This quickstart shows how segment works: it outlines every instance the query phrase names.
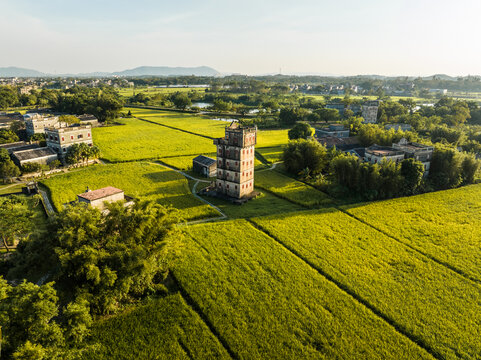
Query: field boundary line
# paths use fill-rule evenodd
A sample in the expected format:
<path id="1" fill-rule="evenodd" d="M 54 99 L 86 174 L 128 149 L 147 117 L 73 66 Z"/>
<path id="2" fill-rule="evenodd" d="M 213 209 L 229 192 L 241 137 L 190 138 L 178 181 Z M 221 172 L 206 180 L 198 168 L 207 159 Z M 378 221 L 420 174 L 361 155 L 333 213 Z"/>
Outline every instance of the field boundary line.
<path id="1" fill-rule="evenodd" d="M 240 358 L 230 347 L 228 343 L 220 334 L 205 314 L 197 303 L 192 297 L 184 288 L 179 280 L 178 280 L 173 271 L 170 271 L 170 274 L 179 291 L 180 294 L 188 306 L 196 313 L 227 352 L 231 358 L 236 360 Z"/>
<path id="2" fill-rule="evenodd" d="M 228 218 L 226 214 L 218 207 L 203 198 L 196 193 L 196 189 L 199 182 L 210 183 L 210 181 L 206 180 L 198 179 L 174 167 L 165 164 L 161 162 L 155 162 L 151 164 L 153 164 L 164 167 L 176 172 L 181 175 L 191 180 L 196 181 L 191 191 L 192 195 L 204 203 L 208 205 L 218 212 L 221 216 L 220 217 L 203 219 L 190 222 L 189 221 L 186 225 L 205 222 L 219 220 Z"/>
<path id="3" fill-rule="evenodd" d="M 198 136 L 212 140 L 215 138 L 209 136 L 197 133 L 182 129 L 178 128 L 172 126 L 159 123 L 149 120 L 142 118 L 133 116 L 135 118 L 142 121 L 150 123 L 168 128 L 179 131 L 187 133 L 193 135 Z"/>
<path id="4" fill-rule="evenodd" d="M 385 231 L 369 223 L 353 214 L 349 213 L 348 211 L 341 208 L 337 206 L 334 207 L 346 215 L 363 224 L 370 227 L 380 233 L 408 248 L 423 256 L 428 259 L 444 267 L 453 272 L 458 276 L 460 276 L 464 279 L 473 282 L 477 285 L 481 285 L 481 280 L 473 277 L 466 273 L 462 270 L 450 264 L 439 259 L 420 250 L 407 242 L 400 239 L 389 234 Z"/>
<path id="5" fill-rule="evenodd" d="M 256 150 L 254 153 L 256 158 L 262 163 L 265 165 L 269 165 L 273 163 L 269 161 L 266 158 Z"/>
<path id="6" fill-rule="evenodd" d="M 434 357 L 439 360 L 444 360 L 444 356 L 433 349 L 421 339 L 410 333 L 392 319 L 362 297 L 348 286 L 337 280 L 323 270 L 319 268 L 309 260 L 302 255 L 296 250 L 287 245 L 282 241 L 272 234 L 266 229 L 251 219 L 245 219 L 250 223 L 252 227 L 266 235 L 296 257 L 302 261 L 334 285 L 343 292 L 368 309 L 375 315 L 385 321 L 389 325 L 398 333 L 402 335 Z"/>

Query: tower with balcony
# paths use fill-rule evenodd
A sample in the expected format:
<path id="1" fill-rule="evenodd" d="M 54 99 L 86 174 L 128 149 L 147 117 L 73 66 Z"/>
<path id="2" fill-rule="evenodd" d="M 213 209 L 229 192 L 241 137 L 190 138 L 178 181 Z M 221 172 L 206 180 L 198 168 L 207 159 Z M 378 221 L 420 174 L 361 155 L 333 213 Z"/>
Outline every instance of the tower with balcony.
<path id="1" fill-rule="evenodd" d="M 217 160 L 216 193 L 238 199 L 249 197 L 254 190 L 254 170 L 255 148 L 257 137 L 257 126 L 244 127 L 237 122 L 232 122 L 225 130 L 225 138 L 214 139 L 214 143 L 217 147 Z"/>

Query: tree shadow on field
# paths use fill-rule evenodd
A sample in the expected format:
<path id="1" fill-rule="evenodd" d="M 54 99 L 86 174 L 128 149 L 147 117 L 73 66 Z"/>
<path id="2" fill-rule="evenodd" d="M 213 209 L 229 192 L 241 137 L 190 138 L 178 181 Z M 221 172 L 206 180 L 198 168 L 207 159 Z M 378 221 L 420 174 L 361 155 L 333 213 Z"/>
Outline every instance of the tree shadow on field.
<path id="1" fill-rule="evenodd" d="M 172 170 L 165 170 L 161 171 L 157 171 L 149 173 L 145 173 L 141 175 L 147 178 L 151 181 L 155 183 L 164 182 L 169 182 L 183 180 L 184 178 L 183 176 Z"/>
<path id="2" fill-rule="evenodd" d="M 194 197 L 190 194 L 186 194 L 182 195 L 168 196 L 157 200 L 160 204 L 165 205 L 171 205 L 176 208 L 180 210 L 184 210 L 201 206 L 206 205 L 205 203 Z"/>

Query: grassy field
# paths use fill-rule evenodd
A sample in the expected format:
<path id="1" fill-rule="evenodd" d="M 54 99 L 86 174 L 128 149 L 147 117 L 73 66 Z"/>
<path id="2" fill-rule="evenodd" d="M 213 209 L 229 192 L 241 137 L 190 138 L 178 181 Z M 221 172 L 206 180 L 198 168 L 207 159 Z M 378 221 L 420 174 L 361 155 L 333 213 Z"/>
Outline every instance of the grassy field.
<path id="1" fill-rule="evenodd" d="M 332 204 L 332 200 L 324 193 L 313 188 L 303 183 L 281 174 L 276 171 L 267 170 L 256 172 L 255 177 L 255 183 L 257 187 L 274 193 L 278 196 L 300 205 L 310 207 L 322 205 L 328 205 Z"/>
<path id="2" fill-rule="evenodd" d="M 203 359 L 229 359 L 230 357 L 226 351 L 195 312 L 188 306 L 179 294 L 175 294 L 160 299 L 152 300 L 148 303 L 125 313 L 109 319 L 97 322 L 93 330 L 93 339 L 101 345 L 100 351 L 86 354 L 85 359 Z"/>
<path id="3" fill-rule="evenodd" d="M 481 315 L 479 311 L 481 303 L 481 287 L 439 264 L 430 260 L 372 228 L 337 210 L 253 219 L 256 223 L 314 266 L 371 305 L 428 348 L 446 359 L 464 358 L 474 360 L 481 351 L 480 333 Z"/>
<path id="4" fill-rule="evenodd" d="M 206 116 L 195 114 L 183 113 L 164 111 L 146 109 L 132 108 L 124 108 L 124 111 L 131 111 L 132 115 L 158 123 L 174 127 L 180 129 L 215 138 L 224 136 L 225 132 L 225 127 L 229 125 L 229 123 L 224 121 L 213 120 Z"/>
<path id="5" fill-rule="evenodd" d="M 15 184 L 17 185 L 12 184 L 8 184 L 6 185 L 1 185 L 0 188 L 0 195 L 2 195 L 20 192 L 22 191 L 22 187 L 24 187 L 24 184 Z"/>
<path id="6" fill-rule="evenodd" d="M 472 185 L 462 188 L 379 202 L 347 208 L 348 212 L 430 256 L 453 267 L 475 279 L 481 282 L 481 185 Z"/>
<path id="7" fill-rule="evenodd" d="M 42 182 L 50 191 L 52 201 L 57 210 L 61 210 L 64 203 L 76 200 L 76 195 L 85 191 L 88 186 L 91 190 L 107 186 L 113 186 L 124 190 L 125 194 L 141 200 L 143 199 L 156 201 L 164 205 L 171 205 L 180 210 L 182 216 L 188 220 L 215 216 L 219 216 L 217 212 L 196 198 L 191 194 L 187 180 L 180 174 L 155 164 L 139 162 L 104 165 L 94 165 L 79 171 L 53 177 Z"/>
<path id="8" fill-rule="evenodd" d="M 360 359 L 408 359 L 431 358 L 429 354 L 400 334 L 365 307 L 349 296 L 299 259 L 245 221 L 239 220 L 227 222 L 192 226 L 187 229 L 192 239 L 185 247 L 182 258 L 174 269 L 175 276 L 238 357 L 253 359 Z"/>
<path id="9" fill-rule="evenodd" d="M 225 133 L 225 127 L 229 125 L 228 122 L 213 120 L 206 116 L 194 114 L 188 114 L 173 112 L 156 110 L 132 108 L 124 108 L 125 113 L 130 110 L 133 115 L 137 117 L 197 134 L 214 138 L 219 137 L 223 137 Z M 283 151 L 283 147 L 288 141 L 287 130 L 258 130 L 258 136 L 256 150 L 259 153 L 269 162 L 275 162 L 280 160 Z M 191 165 L 184 163 L 179 166 L 173 165 L 182 169 L 189 169 Z M 187 141 L 190 134 L 178 134 L 179 137 L 188 136 L 184 139 Z M 204 151 L 202 147 L 202 154 L 207 155 Z M 164 161 L 168 164 L 168 159 Z M 259 161 L 257 165 L 261 164 Z M 182 161 L 182 159 L 177 160 Z"/>
<path id="10" fill-rule="evenodd" d="M 257 152 L 267 161 L 271 163 L 277 162 L 281 160 L 283 151 L 283 146 L 277 146 L 279 147 L 274 147 L 256 148 L 256 152 Z"/>
<path id="11" fill-rule="evenodd" d="M 285 213 L 305 210 L 305 208 L 299 205 L 290 202 L 260 189 L 255 189 L 261 193 L 260 196 L 242 205 L 235 205 L 230 202 L 215 198 L 203 197 L 208 201 L 220 208 L 229 218 L 248 218 L 258 216 L 263 216 L 272 214 Z"/>
<path id="12" fill-rule="evenodd" d="M 101 151 L 101 158 L 113 162 L 152 159 L 156 159 L 169 156 L 195 155 L 205 153 L 211 153 L 216 150 L 212 140 L 198 136 L 189 134 L 132 118 L 120 120 L 123 125 L 97 128 L 93 129 L 93 140 L 99 147 Z"/>

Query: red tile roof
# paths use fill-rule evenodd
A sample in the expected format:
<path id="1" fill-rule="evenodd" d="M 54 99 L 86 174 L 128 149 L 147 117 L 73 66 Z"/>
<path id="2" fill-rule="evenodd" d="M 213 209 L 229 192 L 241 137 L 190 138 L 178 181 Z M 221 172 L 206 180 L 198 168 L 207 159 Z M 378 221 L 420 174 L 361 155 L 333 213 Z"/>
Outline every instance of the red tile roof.
<path id="1" fill-rule="evenodd" d="M 87 200 L 92 201 L 104 198 L 115 194 L 121 193 L 124 191 L 122 190 L 114 187 L 108 186 L 110 187 L 106 187 L 99 189 L 87 192 L 80 194 L 77 196 Z"/>

